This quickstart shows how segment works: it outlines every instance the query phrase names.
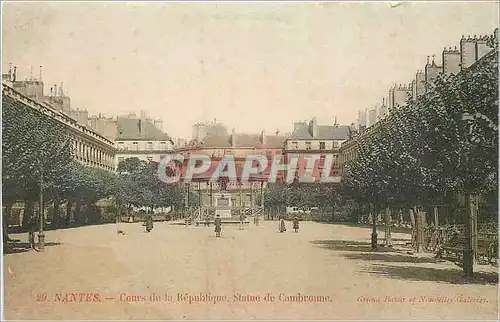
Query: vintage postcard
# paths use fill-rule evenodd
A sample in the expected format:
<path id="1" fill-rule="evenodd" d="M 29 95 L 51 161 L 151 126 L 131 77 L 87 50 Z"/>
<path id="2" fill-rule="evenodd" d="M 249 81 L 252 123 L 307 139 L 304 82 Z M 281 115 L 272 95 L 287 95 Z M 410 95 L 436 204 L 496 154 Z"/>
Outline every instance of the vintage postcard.
<path id="1" fill-rule="evenodd" d="M 196 2 L 2 1 L 2 320 L 498 320 L 498 51 L 499 5 L 497 1 L 427 2 L 272 2 Z"/>

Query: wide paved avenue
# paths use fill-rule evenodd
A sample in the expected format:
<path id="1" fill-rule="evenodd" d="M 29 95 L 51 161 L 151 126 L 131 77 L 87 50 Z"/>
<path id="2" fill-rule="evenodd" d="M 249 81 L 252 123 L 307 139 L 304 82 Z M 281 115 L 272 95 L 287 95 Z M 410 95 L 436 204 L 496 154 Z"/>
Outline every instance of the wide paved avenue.
<path id="1" fill-rule="evenodd" d="M 214 238 L 213 227 L 188 227 L 156 222 L 152 232 L 147 234 L 139 223 L 126 223 L 84 227 L 46 232 L 48 246 L 44 253 L 32 251 L 4 255 L 5 297 L 5 319 L 183 319 L 332 319 L 493 319 L 497 317 L 497 285 L 493 267 L 478 267 L 478 276 L 474 284 L 460 284 L 461 268 L 449 262 L 437 261 L 429 256 L 408 254 L 403 246 L 409 238 L 408 234 L 392 233 L 396 245 L 393 251 L 370 252 L 370 228 L 303 222 L 299 234 L 291 233 L 291 222 L 286 233 L 277 233 L 278 222 L 265 221 L 259 226 L 251 225 L 242 230 L 224 225 L 222 238 Z M 26 234 L 12 234 L 11 238 L 27 240 Z M 125 231 L 125 235 L 117 234 L 117 227 Z"/>

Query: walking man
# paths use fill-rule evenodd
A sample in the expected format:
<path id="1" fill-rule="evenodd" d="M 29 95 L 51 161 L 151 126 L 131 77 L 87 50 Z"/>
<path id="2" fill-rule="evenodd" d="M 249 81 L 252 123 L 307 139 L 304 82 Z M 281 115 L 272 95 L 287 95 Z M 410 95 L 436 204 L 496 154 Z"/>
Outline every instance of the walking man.
<path id="1" fill-rule="evenodd" d="M 241 210 L 240 215 L 240 228 L 238 229 L 242 230 L 244 229 L 243 224 L 244 226 L 244 221 L 245 217 L 243 212 Z"/>
<path id="2" fill-rule="evenodd" d="M 30 248 L 33 248 L 31 249 L 36 250 L 35 245 L 35 234 L 37 227 L 37 220 L 35 219 L 35 215 L 31 215 L 28 222 L 29 226 L 29 240 Z"/>
<path id="3" fill-rule="evenodd" d="M 219 214 L 218 213 L 215 219 L 215 227 L 216 237 L 221 237 L 221 219 Z"/>
<path id="4" fill-rule="evenodd" d="M 293 228 L 296 234 L 297 232 L 298 234 L 299 226 L 299 221 L 297 216 L 295 216 L 293 220 Z"/>
<path id="5" fill-rule="evenodd" d="M 148 214 L 147 216 L 146 214 L 146 220 L 145 224 L 146 228 L 146 232 L 149 233 L 153 228 L 153 220 L 152 215 Z"/>

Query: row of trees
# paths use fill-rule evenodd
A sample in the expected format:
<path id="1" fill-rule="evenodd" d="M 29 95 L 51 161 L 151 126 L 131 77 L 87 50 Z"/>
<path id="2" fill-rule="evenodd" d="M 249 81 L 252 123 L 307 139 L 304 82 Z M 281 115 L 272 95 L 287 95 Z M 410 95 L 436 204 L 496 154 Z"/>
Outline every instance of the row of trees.
<path id="1" fill-rule="evenodd" d="M 74 162 L 72 158 L 73 140 L 63 125 L 39 111 L 27 107 L 4 95 L 2 102 L 2 150 L 3 154 L 2 175 L 3 182 L 2 186 L 4 211 L 4 233 L 9 222 L 13 205 L 17 202 L 24 202 L 24 213 L 22 225 L 27 227 L 28 219 L 34 215 L 35 209 L 39 209 L 40 194 L 43 193 L 43 201 L 45 206 L 52 203 L 51 214 L 53 226 L 61 226 L 73 210 L 75 222 L 89 221 L 88 210 L 97 200 L 110 196 L 116 188 L 116 175 L 100 169 L 88 168 Z M 59 207 L 66 203 L 66 211 L 61 212 Z"/>
<path id="2" fill-rule="evenodd" d="M 156 166 L 132 158 L 121 164 L 118 173 L 81 165 L 73 160 L 73 140 L 64 125 L 49 117 L 41 112 L 28 107 L 4 95 L 2 99 L 2 173 L 3 220 L 4 238 L 8 240 L 7 230 L 13 207 L 16 203 L 24 203 L 23 227 L 27 228 L 29 220 L 39 208 L 40 197 L 42 193 L 44 206 L 53 226 L 60 227 L 69 223 L 70 219 L 78 224 L 97 222 L 101 221 L 100 213 L 95 205 L 98 200 L 107 199 L 108 211 L 116 213 L 116 205 L 124 211 L 132 206 L 142 207 L 171 206 L 183 205 L 184 197 L 183 189 L 176 187 L 166 187 L 156 179 Z"/>
<path id="3" fill-rule="evenodd" d="M 373 136 L 359 142 L 357 158 L 347 166 L 347 170 L 343 177 L 342 192 L 345 197 L 365 205 L 373 213 L 377 213 L 383 209 L 390 211 L 395 209 L 410 210 L 417 215 L 416 222 L 418 224 L 429 208 L 438 205 L 451 213 L 455 210 L 468 211 L 474 196 L 482 200 L 483 208 L 496 213 L 497 208 L 497 199 L 493 197 L 497 195 L 498 153 L 498 43 L 492 38 L 490 43 L 495 49 L 474 65 L 456 75 L 438 77 L 424 95 L 415 100 L 409 100 L 406 105 L 390 111 L 389 116 Z"/>
<path id="4" fill-rule="evenodd" d="M 268 184 L 264 194 L 264 206 L 273 213 L 284 213 L 287 206 L 291 206 L 296 207 L 300 210 L 304 211 L 313 208 L 318 208 L 316 211 L 324 216 L 320 219 L 331 221 L 336 220 L 346 220 L 355 221 L 355 219 L 346 217 L 346 213 L 339 211 L 345 206 L 345 201 L 341 197 L 338 185 L 326 183 L 310 184 L 303 184 L 297 183 L 286 185 L 282 183 L 277 183 L 273 184 Z M 337 215 L 343 216 L 340 219 Z"/>
<path id="5" fill-rule="evenodd" d="M 119 163 L 118 168 L 118 186 L 116 196 L 117 203 L 121 206 L 121 212 L 130 212 L 133 207 L 147 207 L 151 212 L 157 207 L 173 207 L 177 209 L 184 207 L 185 197 L 185 191 L 181 186 L 175 185 L 166 185 L 159 180 L 157 172 L 158 166 L 156 163 L 150 163 L 142 161 L 137 158 L 129 158 Z"/>

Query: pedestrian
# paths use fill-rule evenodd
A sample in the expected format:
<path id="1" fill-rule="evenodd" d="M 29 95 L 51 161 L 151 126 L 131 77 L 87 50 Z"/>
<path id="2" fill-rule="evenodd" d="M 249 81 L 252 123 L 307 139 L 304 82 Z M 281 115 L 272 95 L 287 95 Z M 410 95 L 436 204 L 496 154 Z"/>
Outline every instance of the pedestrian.
<path id="1" fill-rule="evenodd" d="M 30 248 L 34 250 L 36 250 L 35 245 L 35 232 L 37 228 L 37 222 L 34 215 L 31 215 L 31 216 L 28 221 L 29 231 L 29 240 Z"/>
<path id="2" fill-rule="evenodd" d="M 298 233 L 299 227 L 299 221 L 297 216 L 294 216 L 293 223 L 293 228 L 296 233 Z"/>
<path id="3" fill-rule="evenodd" d="M 244 228 L 244 221 L 245 217 L 243 212 L 240 212 L 240 228 L 238 229 L 243 230 Z"/>
<path id="4" fill-rule="evenodd" d="M 146 215 L 145 225 L 146 227 L 146 232 L 149 233 L 153 228 L 153 220 L 152 215 L 148 214 L 149 215 Z"/>
<path id="5" fill-rule="evenodd" d="M 215 219 L 215 229 L 216 237 L 221 237 L 221 219 L 219 214 L 218 213 Z"/>
<path id="6" fill-rule="evenodd" d="M 280 223 L 279 230 L 280 233 L 286 232 L 286 228 L 285 224 L 284 217 L 283 215 L 280 215 L 279 220 Z"/>

